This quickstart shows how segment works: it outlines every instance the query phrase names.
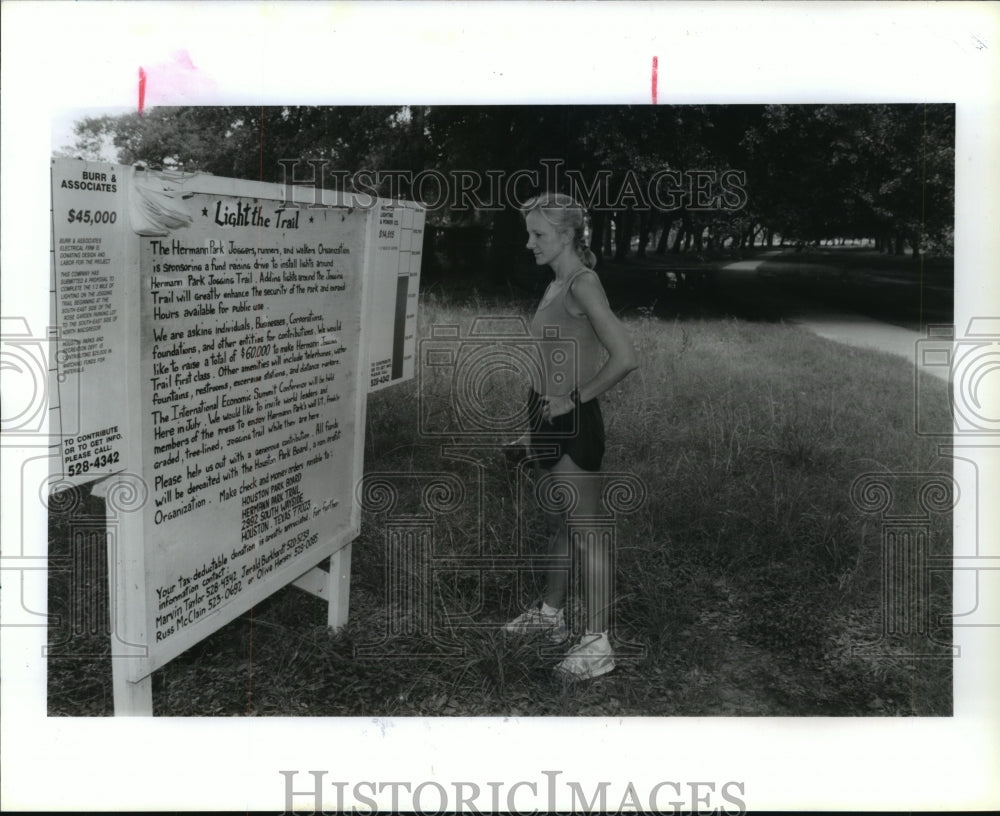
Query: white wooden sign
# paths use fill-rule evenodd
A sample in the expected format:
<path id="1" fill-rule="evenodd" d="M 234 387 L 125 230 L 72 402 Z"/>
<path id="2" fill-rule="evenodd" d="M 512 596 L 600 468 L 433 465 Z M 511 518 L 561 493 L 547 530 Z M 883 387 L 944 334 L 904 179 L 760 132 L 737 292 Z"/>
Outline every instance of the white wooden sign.
<path id="1" fill-rule="evenodd" d="M 65 332 L 74 339 L 99 330 L 99 340 L 79 342 L 82 353 L 59 362 L 81 387 L 80 406 L 61 423 L 78 427 L 59 458 L 64 478 L 77 483 L 109 471 L 141 494 L 136 511 L 118 516 L 120 543 L 109 566 L 115 638 L 129 646 L 128 655 L 114 661 L 116 712 L 151 713 L 150 673 L 277 590 L 293 582 L 329 600 L 328 622 L 335 626 L 346 621 L 351 543 L 361 527 L 355 489 L 363 474 L 363 437 L 372 348 L 390 371 L 389 385 L 413 376 L 419 248 L 414 253 L 414 222 L 423 223 L 423 212 L 412 205 L 289 207 L 283 186 L 205 176 L 168 177 L 130 168 L 57 161 L 53 167 L 54 302 L 62 315 L 74 315 Z M 110 178 L 117 180 L 100 209 L 61 191 L 65 180 Z M 66 210 L 90 212 L 91 233 L 62 226 Z M 329 573 L 313 568 L 330 557 Z M 82 306 L 99 303 L 95 317 Z M 75 263 L 89 245 L 86 263 Z"/>

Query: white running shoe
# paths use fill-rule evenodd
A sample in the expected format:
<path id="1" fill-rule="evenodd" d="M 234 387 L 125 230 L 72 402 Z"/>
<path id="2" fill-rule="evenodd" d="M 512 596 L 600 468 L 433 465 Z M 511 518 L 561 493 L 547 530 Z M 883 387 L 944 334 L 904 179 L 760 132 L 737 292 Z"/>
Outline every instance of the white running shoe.
<path id="1" fill-rule="evenodd" d="M 556 666 L 556 671 L 571 679 L 589 680 L 601 676 L 613 670 L 615 666 L 612 648 L 606 633 L 587 633 L 581 638 L 580 642 L 569 651 L 566 658 Z"/>
<path id="2" fill-rule="evenodd" d="M 547 633 L 553 641 L 558 642 L 565 640 L 568 635 L 568 631 L 565 621 L 564 611 L 560 609 L 552 614 L 548 614 L 539 607 L 528 610 L 504 626 L 503 631 L 509 634 L 524 635 L 539 633 Z"/>

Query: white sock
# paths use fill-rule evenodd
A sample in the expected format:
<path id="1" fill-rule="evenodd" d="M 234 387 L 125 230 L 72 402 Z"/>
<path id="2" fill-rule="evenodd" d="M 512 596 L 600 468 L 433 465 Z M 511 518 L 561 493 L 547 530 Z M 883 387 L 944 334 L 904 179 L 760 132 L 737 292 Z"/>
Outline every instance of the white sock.
<path id="1" fill-rule="evenodd" d="M 555 616 L 562 610 L 559 608 L 552 607 L 547 604 L 544 600 L 541 606 L 541 610 L 542 614 L 549 616 Z"/>

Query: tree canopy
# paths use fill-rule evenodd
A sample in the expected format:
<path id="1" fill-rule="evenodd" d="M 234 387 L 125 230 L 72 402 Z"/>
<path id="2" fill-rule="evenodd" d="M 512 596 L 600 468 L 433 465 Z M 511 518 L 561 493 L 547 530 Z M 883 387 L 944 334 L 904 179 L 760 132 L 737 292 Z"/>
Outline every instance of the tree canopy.
<path id="1" fill-rule="evenodd" d="M 68 153 L 94 159 L 98 145 L 109 139 L 122 162 L 268 181 L 284 181 L 288 161 L 300 160 L 295 178 L 308 180 L 313 170 L 304 162 L 324 163 L 325 184 L 434 202 L 428 223 L 441 229 L 476 229 L 498 262 L 522 245 L 516 203 L 526 195 L 555 186 L 580 198 L 591 213 L 594 250 L 623 257 L 632 253 L 701 250 L 705 243 L 740 247 L 777 238 L 803 244 L 838 238 L 868 238 L 887 251 L 952 252 L 954 187 L 954 105 L 945 104 L 818 105 L 201 107 L 155 108 L 139 114 L 86 118 L 76 124 L 77 143 Z"/>

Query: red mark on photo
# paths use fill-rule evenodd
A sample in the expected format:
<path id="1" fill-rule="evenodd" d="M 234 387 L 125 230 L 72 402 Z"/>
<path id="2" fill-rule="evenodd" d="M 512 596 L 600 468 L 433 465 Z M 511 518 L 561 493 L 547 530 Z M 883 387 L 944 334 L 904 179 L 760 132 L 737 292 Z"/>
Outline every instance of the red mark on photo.
<path id="1" fill-rule="evenodd" d="M 658 57 L 653 55 L 652 60 L 651 83 L 651 88 L 652 104 L 657 104 L 658 86 Z"/>
<path id="2" fill-rule="evenodd" d="M 217 89 L 214 81 L 198 69 L 187 50 L 180 50 L 173 53 L 168 60 L 152 65 L 147 64 L 139 68 L 139 111 L 141 115 L 146 106 L 167 105 L 210 104 L 216 101 Z"/>
<path id="3" fill-rule="evenodd" d="M 141 117 L 143 112 L 145 103 L 146 84 L 147 78 L 146 73 L 144 68 L 140 66 L 138 70 L 139 79 L 138 86 L 138 112 Z"/>

